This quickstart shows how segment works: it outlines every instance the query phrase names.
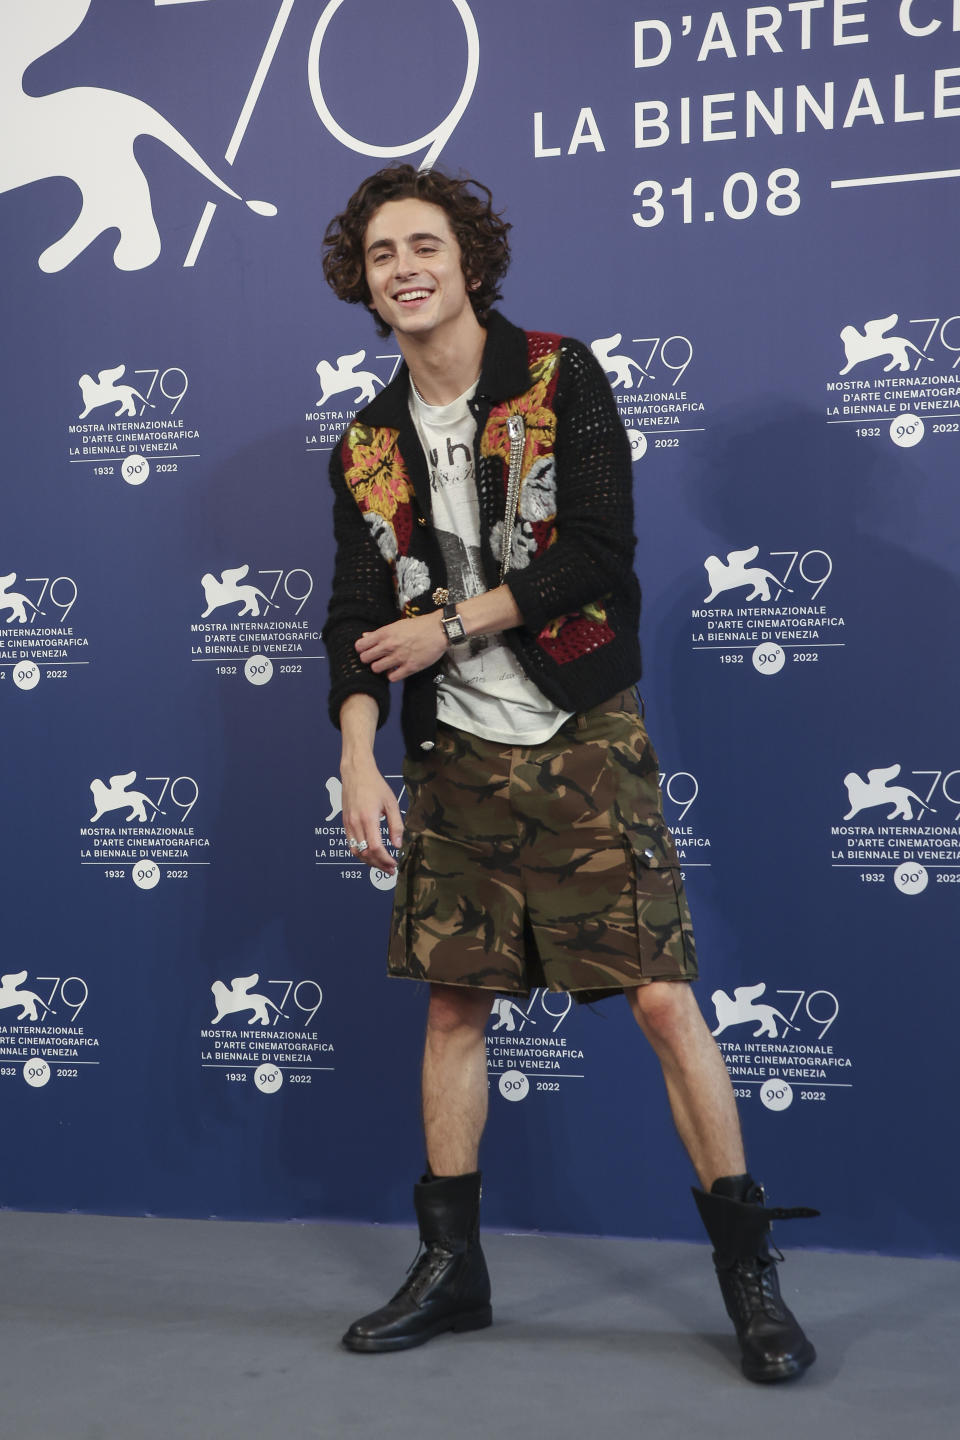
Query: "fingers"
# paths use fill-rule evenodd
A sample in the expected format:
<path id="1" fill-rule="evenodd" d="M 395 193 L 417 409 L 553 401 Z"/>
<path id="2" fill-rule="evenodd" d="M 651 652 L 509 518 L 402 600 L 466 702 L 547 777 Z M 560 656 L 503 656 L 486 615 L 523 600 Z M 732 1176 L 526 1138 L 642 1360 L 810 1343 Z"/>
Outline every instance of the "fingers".
<path id="1" fill-rule="evenodd" d="M 390 797 L 385 804 L 385 817 L 387 821 L 391 843 L 397 850 L 401 847 L 403 840 L 404 827 L 398 803 L 391 793 Z"/>
<path id="2" fill-rule="evenodd" d="M 391 874 L 396 870 L 396 863 L 385 847 L 378 824 L 365 832 L 363 825 L 356 825 L 352 828 L 348 827 L 348 843 L 352 856 L 372 868 L 381 869 Z"/>
<path id="3" fill-rule="evenodd" d="M 396 862 L 385 847 L 381 833 L 379 812 L 363 817 L 358 815 L 348 816 L 346 811 L 343 816 L 348 846 L 354 858 L 363 862 L 372 868 L 381 869 L 392 875 L 396 869 Z M 393 818 L 386 807 L 391 842 L 399 848 L 399 838 L 395 838 L 398 834 L 402 839 L 402 823 L 395 827 Z M 394 800 L 393 807 L 399 822 L 399 810 Z"/>
<path id="4" fill-rule="evenodd" d="M 378 658 L 384 653 L 385 649 L 384 641 L 378 637 L 379 632 L 364 633 L 355 643 L 355 647 L 359 656 L 366 664 Z"/>
<path id="5" fill-rule="evenodd" d="M 399 643 L 396 637 L 378 639 L 374 636 L 365 636 L 356 642 L 358 657 L 375 673 L 389 672 L 391 679 L 401 679 L 412 673 L 419 667 L 409 664 L 408 647 Z"/>
<path id="6" fill-rule="evenodd" d="M 343 773 L 342 818 L 347 844 L 353 858 L 391 875 L 396 872 L 397 866 L 382 833 L 382 820 L 386 820 L 390 843 L 398 849 L 402 842 L 403 826 L 397 797 L 370 756 L 368 760 L 359 764 L 354 761 Z"/>
<path id="7" fill-rule="evenodd" d="M 382 840 L 378 838 L 375 844 L 371 844 L 369 848 L 359 856 L 370 868 L 382 870 L 389 874 L 393 874 L 397 868 L 396 862 L 384 846 Z"/>
<path id="8" fill-rule="evenodd" d="M 368 842 L 366 848 L 359 848 L 363 843 L 358 836 L 353 838 L 359 841 L 359 846 L 351 845 L 351 854 L 356 860 L 361 861 L 373 869 L 379 869 L 389 874 L 393 874 L 397 867 L 396 862 L 387 850 L 379 837 L 373 844 Z"/>
<path id="9" fill-rule="evenodd" d="M 392 625 L 373 632 L 365 632 L 355 643 L 356 651 L 364 663 L 371 663 L 399 653 L 403 647 L 401 638 L 396 632 L 396 627 Z"/>
<path id="10" fill-rule="evenodd" d="M 365 632 L 355 643 L 356 655 L 375 673 L 387 673 L 391 682 L 404 679 L 418 672 L 439 658 L 446 647 L 446 638 L 439 623 L 431 615 L 412 618 L 405 618 L 372 632 Z"/>
<path id="11" fill-rule="evenodd" d="M 401 658 L 396 652 L 396 646 L 383 640 L 377 640 L 375 635 L 364 635 L 356 643 L 356 650 L 359 658 L 375 673 L 391 672 L 390 679 L 402 679 L 410 672 L 404 669 L 402 674 L 393 672 L 403 665 Z"/>

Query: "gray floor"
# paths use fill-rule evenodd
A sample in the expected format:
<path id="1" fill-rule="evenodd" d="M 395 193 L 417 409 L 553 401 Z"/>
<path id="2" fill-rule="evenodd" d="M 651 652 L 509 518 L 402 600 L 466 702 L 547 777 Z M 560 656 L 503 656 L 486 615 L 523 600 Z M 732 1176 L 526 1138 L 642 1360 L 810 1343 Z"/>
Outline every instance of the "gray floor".
<path id="1" fill-rule="evenodd" d="M 342 1436 L 462 1440 L 531 1437 L 555 1440 L 689 1440 L 702 1435 L 714 1440 L 887 1440 L 938 1440 L 960 1434 L 960 1263 L 795 1252 L 782 1272 L 784 1291 L 815 1339 L 821 1359 L 803 1379 L 787 1386 L 757 1387 L 743 1381 L 704 1247 L 664 1243 L 490 1234 L 485 1243 L 495 1283 L 495 1325 L 479 1334 L 443 1337 L 400 1356 L 353 1356 L 337 1346 L 346 1321 L 386 1299 L 416 1249 L 412 1233 L 404 1229 L 328 1224 L 284 1225 L 0 1213 L 0 1440 L 292 1440 Z"/>

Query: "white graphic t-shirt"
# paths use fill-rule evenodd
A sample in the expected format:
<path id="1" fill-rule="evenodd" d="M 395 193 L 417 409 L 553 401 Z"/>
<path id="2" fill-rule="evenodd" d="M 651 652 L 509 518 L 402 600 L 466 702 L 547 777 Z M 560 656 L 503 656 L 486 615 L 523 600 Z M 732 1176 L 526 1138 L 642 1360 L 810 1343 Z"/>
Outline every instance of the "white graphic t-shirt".
<path id="1" fill-rule="evenodd" d="M 499 634 L 472 638 L 448 650 L 442 683 L 438 687 L 438 717 L 443 722 L 486 739 L 509 744 L 538 744 L 551 737 L 571 713 L 557 709 L 528 677 Z M 430 478 L 433 527 L 445 562 L 450 600 L 457 603 L 487 591 L 481 567 L 479 511 L 474 470 L 475 423 L 468 406 L 477 384 L 445 406 L 426 405 L 411 381 L 409 406 L 425 453 Z"/>

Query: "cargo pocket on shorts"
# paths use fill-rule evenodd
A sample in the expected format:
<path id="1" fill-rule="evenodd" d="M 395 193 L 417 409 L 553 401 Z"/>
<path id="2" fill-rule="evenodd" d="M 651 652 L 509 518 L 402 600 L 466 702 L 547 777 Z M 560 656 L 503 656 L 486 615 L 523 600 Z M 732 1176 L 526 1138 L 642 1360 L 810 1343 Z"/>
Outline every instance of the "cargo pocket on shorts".
<path id="1" fill-rule="evenodd" d="M 646 824 L 635 827 L 625 840 L 632 857 L 634 871 L 636 920 L 642 970 L 652 978 L 697 978 L 697 967 L 691 919 L 680 871 L 680 863 L 668 828 Z"/>
<path id="2" fill-rule="evenodd" d="M 411 942 L 412 920 L 416 903 L 416 880 L 421 857 L 422 837 L 417 835 L 403 845 L 398 857 L 397 878 L 394 897 L 388 955 L 388 974 L 413 978 L 423 978 L 425 974 L 413 955 Z"/>

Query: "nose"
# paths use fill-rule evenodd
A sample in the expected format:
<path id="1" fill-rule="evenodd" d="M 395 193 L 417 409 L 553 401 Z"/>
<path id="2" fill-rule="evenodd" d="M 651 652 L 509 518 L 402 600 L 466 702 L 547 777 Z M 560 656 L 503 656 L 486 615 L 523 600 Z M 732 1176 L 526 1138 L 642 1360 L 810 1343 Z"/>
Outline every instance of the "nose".
<path id="1" fill-rule="evenodd" d="M 396 266 L 396 274 L 404 278 L 416 273 L 417 268 L 417 261 L 415 253 L 411 248 L 401 246 L 398 252 Z"/>

